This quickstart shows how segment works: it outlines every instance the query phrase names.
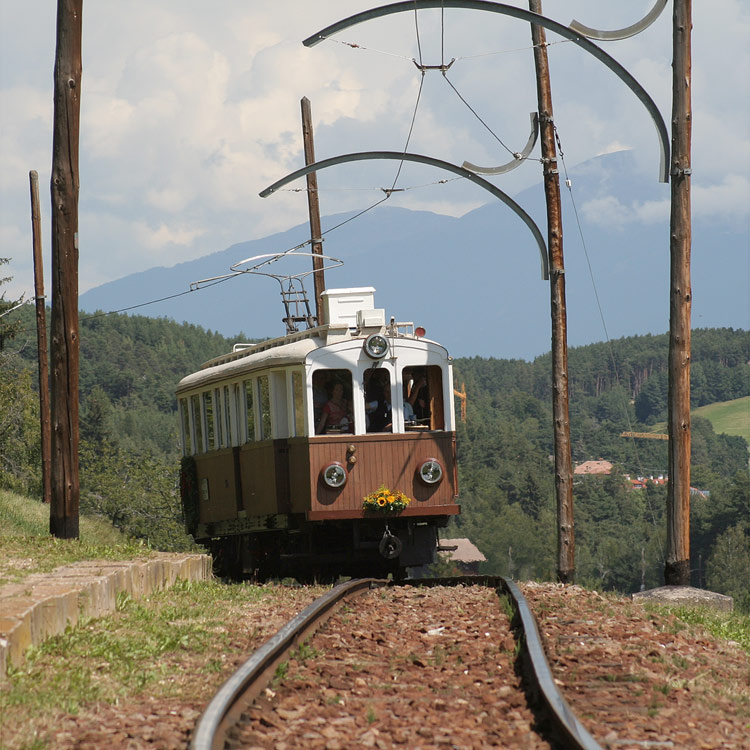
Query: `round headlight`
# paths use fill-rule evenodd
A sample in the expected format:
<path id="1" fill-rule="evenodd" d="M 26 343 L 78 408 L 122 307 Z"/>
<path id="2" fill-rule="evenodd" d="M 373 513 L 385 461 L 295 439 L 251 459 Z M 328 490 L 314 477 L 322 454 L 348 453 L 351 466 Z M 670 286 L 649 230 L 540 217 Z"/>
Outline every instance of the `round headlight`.
<path id="1" fill-rule="evenodd" d="M 346 483 L 347 477 L 346 471 L 342 464 L 336 462 L 332 462 L 325 467 L 321 472 L 320 476 L 325 485 L 333 489 L 337 489 L 342 487 Z"/>
<path id="2" fill-rule="evenodd" d="M 428 485 L 436 485 L 442 480 L 443 474 L 443 470 L 441 465 L 437 459 L 429 458 L 422 463 L 418 471 L 418 476 L 421 481 Z"/>
<path id="3" fill-rule="evenodd" d="M 387 354 L 389 346 L 387 338 L 383 334 L 375 333 L 368 336 L 364 344 L 364 349 L 367 355 L 374 359 L 381 359 Z"/>

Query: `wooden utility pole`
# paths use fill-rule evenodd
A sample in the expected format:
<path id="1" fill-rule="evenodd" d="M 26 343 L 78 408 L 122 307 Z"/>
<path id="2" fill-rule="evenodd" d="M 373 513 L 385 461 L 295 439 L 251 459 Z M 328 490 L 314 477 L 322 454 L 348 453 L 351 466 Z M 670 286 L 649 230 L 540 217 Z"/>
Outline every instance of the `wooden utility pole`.
<path id="1" fill-rule="evenodd" d="M 690 585 L 690 548 L 689 537 L 691 433 L 690 410 L 691 306 L 692 302 L 690 266 L 691 246 L 691 205 L 690 201 L 691 147 L 691 35 L 692 25 L 691 0 L 673 0 L 673 71 L 670 248 L 670 314 L 668 420 L 669 447 L 667 513 L 667 549 L 665 569 L 666 585 Z"/>
<path id="2" fill-rule="evenodd" d="M 312 252 L 317 256 L 322 256 L 322 243 L 317 173 L 313 171 L 306 176 L 307 186 L 308 206 L 312 245 Z M 301 108 L 305 162 L 306 166 L 315 163 L 314 142 L 310 100 L 304 96 L 301 100 Z M 322 257 L 313 257 L 314 285 L 317 324 L 321 325 L 325 323 L 322 300 L 322 293 L 325 289 L 324 264 Z"/>
<path id="3" fill-rule="evenodd" d="M 542 26 L 531 24 L 536 74 L 542 157 L 544 166 L 544 179 L 548 224 L 548 243 L 552 331 L 552 373 L 556 495 L 557 509 L 557 577 L 560 582 L 571 583 L 575 581 L 575 545 L 572 486 L 572 463 L 570 438 L 568 383 L 566 306 L 560 190 L 555 143 L 555 133 L 545 30 Z M 529 0 L 529 11 L 542 15 L 541 0 Z"/>
<path id="4" fill-rule="evenodd" d="M 46 302 L 44 292 L 44 281 L 41 230 L 41 218 L 39 192 L 38 173 L 33 170 L 29 173 L 30 185 L 31 210 L 36 312 L 40 417 L 43 503 L 51 503 L 51 451 L 49 382 L 47 348 L 46 319 Z"/>
<path id="5" fill-rule="evenodd" d="M 52 488 L 50 514 L 50 533 L 59 538 L 79 538 L 78 400 L 79 396 L 78 257 L 79 138 L 81 80 L 82 0 L 57 0 L 57 30 L 54 87 L 53 157 L 51 181 L 52 235 L 52 293 L 51 346 Z"/>

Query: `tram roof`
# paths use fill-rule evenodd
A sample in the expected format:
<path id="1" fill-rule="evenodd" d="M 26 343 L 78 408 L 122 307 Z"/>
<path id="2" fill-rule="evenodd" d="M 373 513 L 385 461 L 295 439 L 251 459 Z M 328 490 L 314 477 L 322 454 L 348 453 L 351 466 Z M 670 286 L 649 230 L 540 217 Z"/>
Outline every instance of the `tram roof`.
<path id="1" fill-rule="evenodd" d="M 260 350 L 241 350 L 232 354 L 217 358 L 204 364 L 202 369 L 183 378 L 176 387 L 178 392 L 189 390 L 195 387 L 233 377 L 231 375 L 270 367 L 299 364 L 304 361 L 308 353 L 324 345 L 324 340 L 318 337 L 308 337 L 280 345 L 272 346 L 260 346 Z"/>

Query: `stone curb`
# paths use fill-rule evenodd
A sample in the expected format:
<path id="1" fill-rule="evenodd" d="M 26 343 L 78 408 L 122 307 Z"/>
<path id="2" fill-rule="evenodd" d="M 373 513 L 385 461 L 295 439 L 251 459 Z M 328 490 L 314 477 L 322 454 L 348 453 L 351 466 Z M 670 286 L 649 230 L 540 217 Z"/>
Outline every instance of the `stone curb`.
<path id="1" fill-rule="evenodd" d="M 728 596 L 703 589 L 699 589 L 688 586 L 669 585 L 631 594 L 633 601 L 647 602 L 677 607 L 709 607 L 720 611 L 729 612 L 733 611 L 733 598 Z"/>
<path id="2" fill-rule="evenodd" d="M 100 617 L 115 611 L 118 593 L 126 593 L 134 599 L 144 598 L 154 592 L 172 586 L 177 580 L 204 581 L 212 579 L 212 561 L 209 555 L 160 553 L 148 559 L 118 562 L 108 561 L 87 561 L 64 566 L 45 574 L 33 574 L 19 583 L 7 585 L 0 588 L 0 681 L 4 680 L 9 666 L 19 667 L 29 646 L 41 644 L 48 637 L 64 632 L 67 626 L 75 626 L 80 620 Z"/>

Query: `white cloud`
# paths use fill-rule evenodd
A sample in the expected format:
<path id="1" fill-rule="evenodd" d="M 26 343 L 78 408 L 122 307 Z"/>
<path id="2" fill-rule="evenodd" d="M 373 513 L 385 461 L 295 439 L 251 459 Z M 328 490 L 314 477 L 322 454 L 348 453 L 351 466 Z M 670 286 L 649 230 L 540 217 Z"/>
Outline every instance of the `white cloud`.
<path id="1" fill-rule="evenodd" d="M 307 50 L 300 40 L 327 24 L 373 6 L 371 0 L 327 0 L 322 4 L 297 0 L 217 0 L 212 4 L 190 0 L 130 1 L 99 0 L 84 7 L 81 155 L 80 230 L 88 248 L 106 248 L 106 252 L 81 253 L 80 288 L 155 265 L 168 265 L 300 223 L 307 218 L 305 195 L 284 193 L 264 201 L 256 193 L 302 163 L 299 100 L 307 95 L 312 103 L 318 158 L 359 150 L 404 148 L 420 76 L 410 59 L 417 56 L 413 12 L 358 25 L 336 39 L 363 45 L 357 50 L 330 41 Z M 38 169 L 42 186 L 48 184 L 51 157 L 55 0 L 36 0 L 32 3 L 3 3 L 0 33 L 0 193 L 1 255 L 13 257 L 19 284 L 30 285 L 28 170 Z M 743 0 L 695 4 L 693 40 L 693 192 L 695 213 L 747 221 L 750 103 L 735 92 L 735 82 L 750 77 L 750 12 Z M 537 108 L 529 30 L 520 22 L 494 15 L 447 9 L 446 58 L 458 58 L 448 77 L 509 148 L 518 150 L 528 138 L 528 112 Z M 612 73 L 571 43 L 550 46 L 556 122 L 569 167 L 599 154 L 632 147 L 640 164 L 654 176 L 658 154 L 654 127 L 637 98 Z M 489 165 L 507 161 L 507 151 L 488 133 L 435 72 L 427 73 L 410 149 L 457 163 L 467 160 Z M 671 75 L 671 20 L 668 9 L 650 29 L 633 39 L 601 45 L 641 80 L 669 122 Z M 652 0 L 624 3 L 569 0 L 546 4 L 545 13 L 567 24 L 573 17 L 596 28 L 627 26 L 651 7 Z M 601 195 L 582 207 L 588 220 L 623 229 L 632 221 L 663 221 L 666 202 L 641 200 L 623 204 Z M 400 205 L 458 215 L 485 198 L 480 191 L 454 187 L 403 193 Z M 324 188 L 373 187 L 392 179 L 397 165 L 369 163 L 327 170 L 319 178 Z M 419 14 L 420 42 L 426 63 L 439 62 L 442 36 L 439 9 Z M 374 194 L 345 191 L 323 194 L 326 214 L 365 206 Z M 511 195 L 539 179 L 538 164 L 531 161 L 496 182 Z M 401 184 L 423 184 L 441 177 L 435 170 L 404 171 Z M 48 215 L 48 190 L 43 190 L 43 214 Z M 731 60 L 734 76 L 727 76 L 726 60 Z"/>
<path id="2" fill-rule="evenodd" d="M 165 223 L 161 223 L 158 227 L 153 228 L 139 223 L 135 228 L 136 238 L 143 247 L 154 250 L 163 250 L 170 245 L 179 246 L 189 246 L 196 238 L 201 236 L 204 232 L 199 229 L 178 225 L 169 226 Z"/>
<path id="3" fill-rule="evenodd" d="M 744 216 L 747 223 L 748 206 L 750 208 L 750 182 L 747 175 L 727 175 L 720 184 L 706 185 L 697 184 L 692 190 L 693 206 L 694 215 L 710 216 L 721 219 L 735 219 L 740 216 Z"/>
<path id="4" fill-rule="evenodd" d="M 587 201 L 581 206 L 581 213 L 587 222 L 613 230 L 622 231 L 629 225 L 637 222 L 650 224 L 662 222 L 669 219 L 670 205 L 668 200 L 656 201 L 634 202 L 629 205 L 624 204 L 617 198 L 613 196 L 605 196 Z"/>

